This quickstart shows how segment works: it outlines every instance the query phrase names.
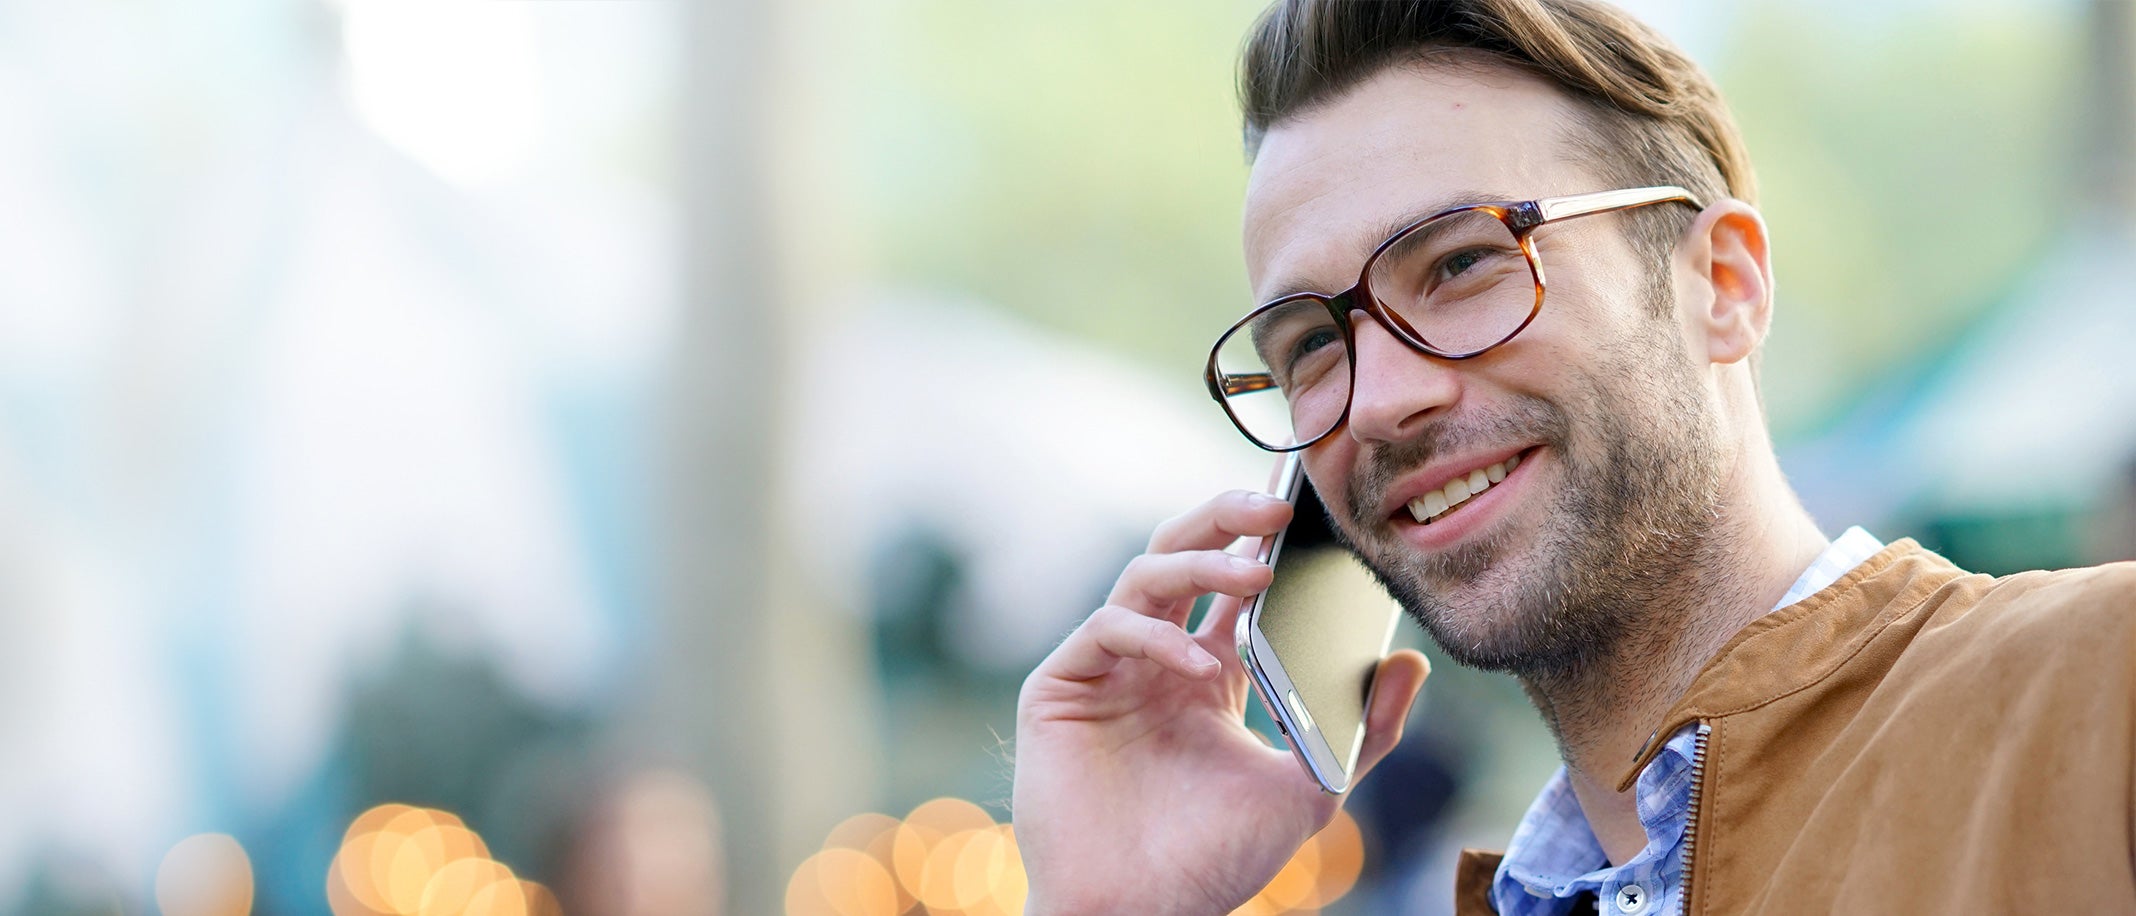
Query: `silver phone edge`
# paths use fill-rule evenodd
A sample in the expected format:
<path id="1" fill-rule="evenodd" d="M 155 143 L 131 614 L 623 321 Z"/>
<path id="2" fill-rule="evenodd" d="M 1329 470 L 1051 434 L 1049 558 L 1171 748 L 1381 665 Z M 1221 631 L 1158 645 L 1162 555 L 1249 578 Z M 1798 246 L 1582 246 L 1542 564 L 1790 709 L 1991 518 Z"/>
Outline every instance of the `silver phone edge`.
<path id="1" fill-rule="evenodd" d="M 1283 693 L 1273 679 L 1281 676 L 1287 689 L 1289 678 L 1271 652 L 1264 662 L 1255 646 L 1256 624 L 1266 591 L 1251 597 L 1237 619 L 1234 636 L 1236 648 L 1265 712 L 1277 723 L 1287 746 L 1324 794 L 1342 796 L 1351 786 L 1366 729 L 1361 727 L 1347 755 L 1337 753 L 1320 730 L 1304 728 L 1280 699 Z M 1287 456 L 1276 494 L 1295 505 L 1304 473 L 1296 452 Z M 1272 566 L 1288 532 L 1287 528 L 1261 547 L 1259 560 Z M 1310 735 L 1312 744 L 1329 760 L 1337 772 L 1327 773 L 1300 735 Z M 1399 620 L 1398 615 L 1392 618 L 1380 654 L 1384 658 Z M 1368 692 L 1365 709 L 1369 710 L 1372 693 Z"/>

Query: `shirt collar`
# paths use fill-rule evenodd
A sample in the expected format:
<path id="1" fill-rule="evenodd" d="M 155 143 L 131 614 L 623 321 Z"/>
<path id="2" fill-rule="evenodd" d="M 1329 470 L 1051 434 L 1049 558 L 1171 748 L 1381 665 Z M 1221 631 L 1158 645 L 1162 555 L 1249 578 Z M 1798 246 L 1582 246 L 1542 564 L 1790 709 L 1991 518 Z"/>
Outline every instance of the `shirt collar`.
<path id="1" fill-rule="evenodd" d="M 1621 866 L 1612 867 L 1581 810 L 1564 769 L 1560 766 L 1517 827 L 1494 881 L 1493 898 L 1501 912 L 1557 912 L 1579 893 L 1591 892 L 1601 896 L 1613 874 L 1621 878 L 1628 874 L 1656 886 L 1651 877 L 1669 870 L 1686 821 L 1697 725 L 1682 728 L 1639 776 L 1635 797 L 1639 817 L 1649 839 L 1642 851 Z"/>
<path id="2" fill-rule="evenodd" d="M 1512 912 L 1523 895 L 1529 904 L 1570 903 L 1566 898 L 1584 891 L 1598 891 L 1613 869 L 1588 823 L 1561 765 L 1526 812 L 1513 834 L 1495 877 L 1492 896 L 1502 912 Z M 1677 730 L 1657 756 L 1639 773 L 1634 798 L 1649 841 L 1638 855 L 1620 867 L 1630 869 L 1663 867 L 1680 837 L 1688 803 L 1690 773 L 1698 726 L 1694 723 Z M 1831 542 L 1796 580 L 1774 609 L 1785 607 L 1826 588 L 1885 546 L 1858 525 Z"/>
<path id="3" fill-rule="evenodd" d="M 1828 587 L 1848 572 L 1882 550 L 1886 545 L 1860 527 L 1856 526 L 1848 529 L 1838 538 L 1832 541 L 1809 566 L 1776 605 L 1775 610 L 1796 603 Z"/>

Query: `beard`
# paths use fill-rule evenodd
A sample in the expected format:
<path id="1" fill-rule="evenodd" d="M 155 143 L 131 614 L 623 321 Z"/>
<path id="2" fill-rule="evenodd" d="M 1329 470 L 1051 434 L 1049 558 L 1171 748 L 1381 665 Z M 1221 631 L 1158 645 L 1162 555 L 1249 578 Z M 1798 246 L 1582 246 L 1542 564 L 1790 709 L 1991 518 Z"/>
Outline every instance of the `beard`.
<path id="1" fill-rule="evenodd" d="M 1664 321 L 1655 321 L 1646 334 L 1598 352 L 1597 370 L 1559 402 L 1523 395 L 1504 408 L 1449 417 L 1414 439 L 1368 450 L 1348 489 L 1351 518 L 1335 528 L 1369 535 L 1351 547 L 1409 613 L 1456 663 L 1533 680 L 1572 680 L 1630 640 L 1676 623 L 1705 559 L 1725 552 L 1717 525 L 1726 466 L 1718 415 L 1701 395 L 1700 373 Z M 1357 507 L 1376 507 L 1402 474 L 1446 453 L 1514 443 L 1539 441 L 1555 461 L 1560 485 L 1551 504 L 1537 507 L 1541 526 L 1530 535 L 1501 524 L 1441 553 L 1421 556 L 1380 519 L 1361 518 Z M 1525 562 L 1511 562 L 1525 540 Z"/>

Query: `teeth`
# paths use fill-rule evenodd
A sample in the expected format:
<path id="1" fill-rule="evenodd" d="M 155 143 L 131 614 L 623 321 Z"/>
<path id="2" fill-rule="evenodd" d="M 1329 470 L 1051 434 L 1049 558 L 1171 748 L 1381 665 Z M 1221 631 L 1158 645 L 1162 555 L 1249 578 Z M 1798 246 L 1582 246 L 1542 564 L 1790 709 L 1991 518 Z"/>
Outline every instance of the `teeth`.
<path id="1" fill-rule="evenodd" d="M 1411 500 L 1407 507 L 1411 514 L 1418 522 L 1427 524 L 1432 520 L 1503 480 L 1520 463 L 1517 455 L 1502 462 L 1473 470 L 1464 475 L 1453 478 L 1443 488 Z"/>
<path id="2" fill-rule="evenodd" d="M 1469 498 L 1472 494 L 1464 478 L 1456 478 L 1445 485 L 1443 489 L 1449 505 L 1457 505 Z"/>

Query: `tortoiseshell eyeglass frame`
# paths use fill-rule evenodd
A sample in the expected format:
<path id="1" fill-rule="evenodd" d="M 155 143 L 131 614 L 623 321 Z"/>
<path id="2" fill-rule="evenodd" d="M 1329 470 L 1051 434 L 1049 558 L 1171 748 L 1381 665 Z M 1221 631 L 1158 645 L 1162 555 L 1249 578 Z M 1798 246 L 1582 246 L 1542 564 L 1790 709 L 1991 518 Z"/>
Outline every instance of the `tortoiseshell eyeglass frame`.
<path id="1" fill-rule="evenodd" d="M 1272 444 L 1255 437 L 1232 409 L 1228 397 L 1276 388 L 1276 380 L 1267 373 L 1223 375 L 1217 364 L 1218 354 L 1228 340 L 1269 309 L 1301 301 L 1313 301 L 1326 308 L 1344 332 L 1344 346 L 1355 352 L 1355 330 L 1347 316 L 1351 310 L 1361 310 L 1405 344 L 1420 353 L 1449 360 L 1465 360 L 1483 355 L 1517 337 L 1540 313 L 1546 293 L 1545 273 L 1532 234 L 1541 226 L 1568 219 L 1678 201 L 1703 211 L 1705 205 L 1689 191 L 1676 186 L 1655 186 L 1522 201 L 1479 202 L 1448 208 L 1412 222 L 1377 245 L 1365 261 L 1356 284 L 1342 293 L 1331 295 L 1309 292 L 1289 294 L 1257 307 L 1226 330 L 1211 349 L 1204 377 L 1208 390 L 1243 436 L 1264 450 L 1281 453 L 1308 448 L 1342 428 L 1347 422 L 1349 402 L 1332 427 L 1306 440 L 1289 444 Z M 1381 256 L 1421 227 L 1457 214 L 1481 211 L 1494 217 L 1506 226 L 1522 251 L 1534 282 L 1535 296 L 1530 312 L 1514 329 L 1493 343 L 1465 352 L 1450 352 L 1433 346 L 1395 311 L 1374 298 L 1368 285 L 1371 272 Z M 1355 359 L 1349 362 L 1351 397 L 1355 395 Z"/>

